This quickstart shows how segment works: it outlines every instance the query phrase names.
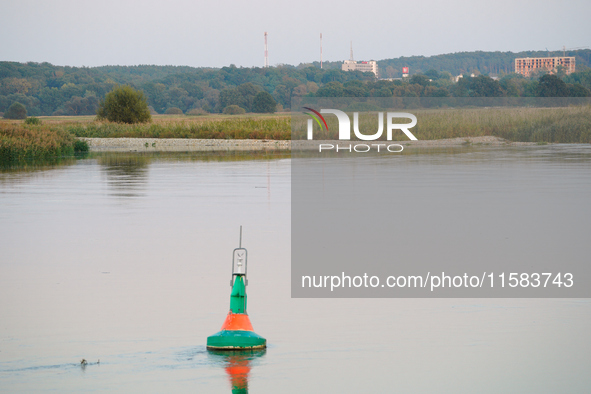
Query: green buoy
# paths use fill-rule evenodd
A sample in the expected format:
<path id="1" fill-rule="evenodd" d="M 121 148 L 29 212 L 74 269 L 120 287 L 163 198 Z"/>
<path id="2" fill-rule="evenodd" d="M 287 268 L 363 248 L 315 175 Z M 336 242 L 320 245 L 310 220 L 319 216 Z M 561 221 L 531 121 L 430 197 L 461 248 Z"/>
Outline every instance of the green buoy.
<path id="1" fill-rule="evenodd" d="M 266 339 L 255 333 L 247 313 L 247 303 L 246 286 L 248 285 L 247 274 L 247 250 L 241 246 L 242 230 L 242 225 L 240 228 L 240 239 L 239 248 L 234 249 L 232 265 L 232 275 L 231 284 L 232 288 L 230 302 L 230 310 L 222 326 L 221 331 L 207 338 L 207 348 L 215 350 L 226 350 L 259 349 L 266 348 Z"/>

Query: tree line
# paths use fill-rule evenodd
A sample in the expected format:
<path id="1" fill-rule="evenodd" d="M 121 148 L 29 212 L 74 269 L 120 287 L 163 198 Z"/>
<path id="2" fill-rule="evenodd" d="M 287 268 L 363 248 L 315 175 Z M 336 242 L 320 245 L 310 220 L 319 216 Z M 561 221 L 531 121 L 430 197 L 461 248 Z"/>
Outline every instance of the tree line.
<path id="1" fill-rule="evenodd" d="M 259 95 L 258 106 L 268 102 L 269 95 L 277 105 L 276 110 L 288 109 L 293 95 L 304 95 L 317 90 L 319 85 L 330 81 L 371 80 L 374 76 L 357 72 L 346 73 L 339 70 L 322 70 L 313 66 L 305 67 L 283 66 L 264 68 L 246 68 L 231 66 L 217 69 L 165 66 L 134 66 L 68 67 L 55 66 L 48 63 L 32 63 L 0 62 L 0 112 L 5 112 L 12 103 L 19 102 L 26 107 L 29 115 L 87 115 L 95 113 L 100 101 L 117 85 L 129 85 L 144 92 L 153 113 L 164 113 L 171 109 L 179 109 L 183 114 L 195 109 L 216 113 L 222 112 L 227 105 L 237 105 L 248 111 L 255 111 L 255 96 Z"/>
<path id="2" fill-rule="evenodd" d="M 117 85 L 127 85 L 144 92 L 152 113 L 163 113 L 174 111 L 185 113 L 220 113 L 230 106 L 235 106 L 247 112 L 270 112 L 290 109 L 292 97 L 310 96 L 331 97 L 422 97 L 426 96 L 447 97 L 543 96 L 551 93 L 570 96 L 589 96 L 591 89 L 591 69 L 584 66 L 591 60 L 591 50 L 576 51 L 578 72 L 568 75 L 560 72 L 549 80 L 542 74 L 527 78 L 511 73 L 514 58 L 521 54 L 489 52 L 474 52 L 422 58 L 421 68 L 412 66 L 411 57 L 379 61 L 382 78 L 391 66 L 390 79 L 376 79 L 373 74 L 356 71 L 345 72 L 327 62 L 322 70 L 317 64 L 284 65 L 266 68 L 248 68 L 232 66 L 220 68 L 203 68 L 141 65 L 136 66 L 70 67 L 52 65 L 48 63 L 32 63 L 0 62 L 0 112 L 5 113 L 14 102 L 24 105 L 29 116 L 50 115 L 95 115 L 101 99 Z M 401 64 L 411 67 L 411 78 L 395 79 Z M 499 71 L 498 78 L 490 78 L 491 68 Z M 466 72 L 456 81 L 456 71 L 461 68 Z M 498 63 L 507 65 L 503 69 L 490 66 Z M 550 82 L 553 90 L 545 89 Z M 473 63 L 480 56 L 480 62 Z"/>
<path id="3" fill-rule="evenodd" d="M 402 77 L 402 67 L 409 67 L 411 74 L 422 73 L 432 69 L 441 72 L 447 72 L 455 76 L 468 73 L 501 75 L 513 72 L 515 58 L 570 56 L 575 57 L 577 69 L 583 69 L 591 66 L 591 49 L 559 51 L 538 51 L 506 52 L 489 52 L 479 51 L 444 54 L 426 57 L 422 56 L 414 56 L 380 60 L 377 61 L 381 78 L 397 78 Z M 326 68 L 340 68 L 342 62 L 326 62 L 322 65 Z M 318 68 L 320 63 L 314 63 Z"/>
<path id="4" fill-rule="evenodd" d="M 359 81 L 350 81 L 345 83 L 335 82 L 329 82 L 320 87 L 315 95 L 321 97 L 486 97 L 591 97 L 591 69 L 565 76 L 546 74 L 541 74 L 533 78 L 526 78 L 517 74 L 507 74 L 498 79 L 494 79 L 487 75 L 470 75 L 466 74 L 460 77 L 457 82 L 446 73 L 440 73 L 431 69 L 424 74 L 416 74 L 406 80 L 378 80 L 365 82 Z"/>

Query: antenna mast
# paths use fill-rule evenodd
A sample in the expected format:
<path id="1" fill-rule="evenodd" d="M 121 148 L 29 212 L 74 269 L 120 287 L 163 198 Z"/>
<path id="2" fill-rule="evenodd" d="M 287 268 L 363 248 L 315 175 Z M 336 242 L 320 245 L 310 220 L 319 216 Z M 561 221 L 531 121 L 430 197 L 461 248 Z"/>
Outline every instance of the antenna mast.
<path id="1" fill-rule="evenodd" d="M 321 70 L 323 67 L 323 60 L 322 55 L 323 57 L 322 42 L 322 33 L 320 33 L 320 60 Z"/>
<path id="2" fill-rule="evenodd" d="M 264 43 L 265 47 L 264 52 L 264 56 L 265 60 L 264 67 L 267 68 L 269 67 L 268 54 L 267 35 L 269 34 L 266 32 L 264 32 Z"/>
<path id="3" fill-rule="evenodd" d="M 352 40 L 351 42 L 350 56 L 350 60 L 353 61 L 354 61 L 353 51 L 352 44 Z"/>

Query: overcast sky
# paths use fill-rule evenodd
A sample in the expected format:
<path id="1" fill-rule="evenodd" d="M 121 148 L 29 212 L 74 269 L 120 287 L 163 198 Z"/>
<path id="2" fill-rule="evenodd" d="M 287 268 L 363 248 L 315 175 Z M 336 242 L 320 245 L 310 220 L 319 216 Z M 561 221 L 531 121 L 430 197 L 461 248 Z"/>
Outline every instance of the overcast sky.
<path id="1" fill-rule="evenodd" d="M 56 65 L 85 66 L 154 64 L 159 65 L 185 65 L 199 67 L 220 67 L 232 64 L 245 67 L 264 66 L 264 31 L 268 32 L 270 64 L 297 64 L 319 60 L 319 33 L 323 34 L 324 60 L 339 61 L 349 59 L 349 45 L 352 40 L 356 60 L 378 60 L 403 56 L 440 54 L 476 50 L 491 51 L 556 50 L 564 46 L 568 48 L 591 46 L 591 1 L 504 0 L 483 2 L 462 0 L 348 1 L 305 0 L 296 2 L 261 0 L 194 1 L 184 0 L 97 0 L 19 0 L 4 1 L 0 10 L 0 61 L 49 62 Z"/>

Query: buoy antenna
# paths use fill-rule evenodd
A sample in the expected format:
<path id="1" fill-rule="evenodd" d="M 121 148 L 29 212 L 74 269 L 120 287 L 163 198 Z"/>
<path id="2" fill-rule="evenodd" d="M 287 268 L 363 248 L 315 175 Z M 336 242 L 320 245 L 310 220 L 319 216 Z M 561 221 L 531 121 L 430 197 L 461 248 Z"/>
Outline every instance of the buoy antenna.
<path id="1" fill-rule="evenodd" d="M 239 248 L 241 248 L 242 236 L 242 224 L 240 227 L 240 233 L 239 244 Z"/>

